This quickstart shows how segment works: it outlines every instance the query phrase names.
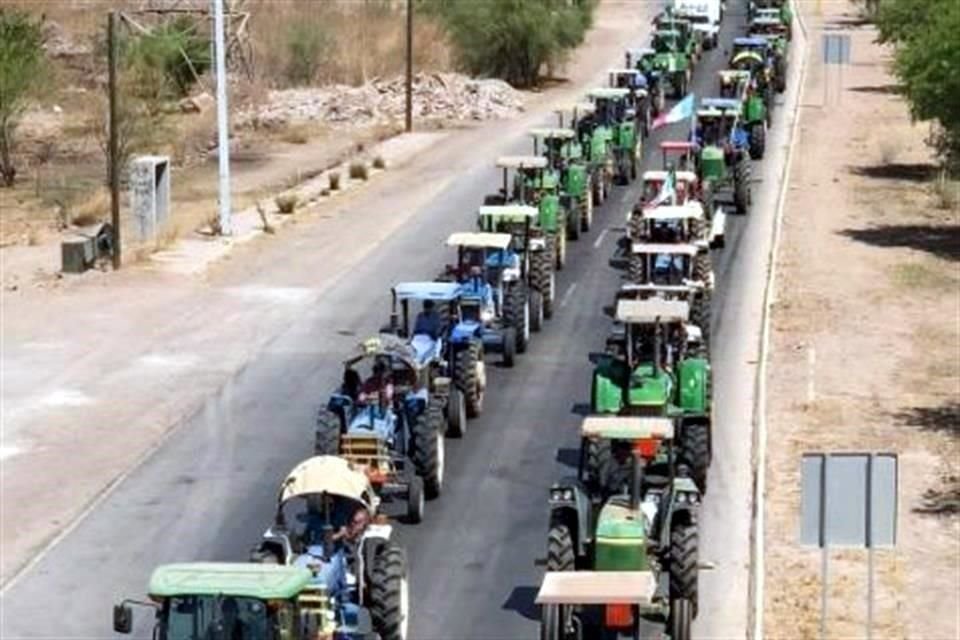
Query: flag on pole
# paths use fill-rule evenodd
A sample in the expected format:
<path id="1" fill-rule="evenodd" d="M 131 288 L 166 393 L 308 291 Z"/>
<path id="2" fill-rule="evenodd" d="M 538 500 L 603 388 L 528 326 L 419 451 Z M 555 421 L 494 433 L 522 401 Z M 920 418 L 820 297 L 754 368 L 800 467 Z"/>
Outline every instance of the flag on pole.
<path id="1" fill-rule="evenodd" d="M 694 114 L 694 108 L 695 96 L 691 93 L 678 103 L 669 111 L 665 113 L 661 113 L 653 122 L 652 129 L 656 129 L 666 125 L 682 121 L 691 118 Z"/>
<path id="2" fill-rule="evenodd" d="M 676 190 L 675 185 L 675 175 L 673 171 L 669 171 L 663 183 L 657 196 L 651 202 L 649 206 L 656 207 L 669 200 L 671 201 L 671 204 L 675 203 Z"/>

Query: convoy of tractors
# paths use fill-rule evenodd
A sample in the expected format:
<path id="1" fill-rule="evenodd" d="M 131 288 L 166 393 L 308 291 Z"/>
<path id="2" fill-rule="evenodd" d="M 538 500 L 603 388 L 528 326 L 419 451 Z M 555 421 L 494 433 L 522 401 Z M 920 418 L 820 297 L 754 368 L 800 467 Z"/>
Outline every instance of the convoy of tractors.
<path id="1" fill-rule="evenodd" d="M 698 608 L 699 508 L 706 491 L 712 449 L 711 304 L 714 282 L 710 251 L 723 248 L 726 212 L 750 213 L 750 161 L 762 159 L 775 93 L 784 91 L 792 16 L 785 0 L 751 0 L 748 34 L 733 41 L 728 69 L 719 73 L 716 96 L 700 98 L 687 137 L 660 143 L 661 169 L 640 172 L 642 146 L 671 99 L 686 97 L 694 68 L 704 51 L 716 48 L 724 8 L 721 0 L 678 0 L 655 19 L 650 47 L 627 50 L 626 67 L 609 72 L 609 86 L 592 89 L 556 127 L 531 130 L 532 155 L 497 158 L 503 181 L 476 210 L 476 229 L 454 233 L 447 239 L 451 260 L 432 281 L 398 283 L 390 291 L 389 321 L 343 362 L 342 382 L 318 408 L 313 456 L 298 464 L 279 485 L 274 518 L 246 562 L 171 564 L 156 568 L 148 584 L 149 602 L 126 601 L 114 607 L 114 629 L 123 634 L 133 630 L 132 604 L 152 606 L 156 619 L 155 638 L 282 638 L 286 640 L 402 640 L 407 638 L 410 606 L 406 554 L 393 539 L 388 511 L 410 524 L 424 521 L 426 504 L 443 495 L 446 437 L 464 438 L 487 401 L 487 352 L 511 368 L 557 310 L 556 272 L 567 267 L 566 246 L 591 230 L 595 212 L 616 185 L 642 180 L 641 196 L 625 214 L 625 279 L 613 302 L 613 322 L 602 352 L 591 355 L 590 414 L 581 421 L 579 472 L 552 485 L 547 498 L 546 571 L 538 596 L 542 640 L 639 639 L 647 622 L 662 623 L 672 640 L 687 640 Z"/>

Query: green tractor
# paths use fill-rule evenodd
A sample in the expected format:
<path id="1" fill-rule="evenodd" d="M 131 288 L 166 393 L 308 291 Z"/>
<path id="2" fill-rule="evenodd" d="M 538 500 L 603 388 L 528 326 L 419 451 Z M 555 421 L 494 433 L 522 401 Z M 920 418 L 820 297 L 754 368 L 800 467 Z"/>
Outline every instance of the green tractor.
<path id="1" fill-rule="evenodd" d="M 739 100 L 741 105 L 741 121 L 749 136 L 750 141 L 749 148 L 750 158 L 756 160 L 762 159 L 765 152 L 766 131 L 770 123 L 771 112 L 767 107 L 767 99 L 753 79 L 750 70 L 723 70 L 718 72 L 720 79 L 720 91 L 721 97 Z"/>
<path id="2" fill-rule="evenodd" d="M 632 110 L 635 115 L 636 125 L 643 139 L 648 138 L 652 129 L 653 113 L 645 75 L 636 69 L 612 69 L 608 71 L 609 84 L 611 88 L 625 88 L 629 90 L 628 103 L 628 110 Z"/>
<path id="3" fill-rule="evenodd" d="M 675 420 L 665 417 L 590 416 L 582 422 L 579 475 L 552 484 L 549 499 L 549 524 L 546 565 L 547 575 L 584 573 L 588 578 L 560 578 L 570 586 L 570 582 L 615 582 L 624 587 L 633 583 L 629 597 L 598 597 L 577 601 L 569 595 L 565 602 L 556 598 L 553 610 L 543 612 L 542 639 L 600 638 L 641 640 L 643 619 L 661 616 L 667 623 L 672 640 L 687 640 L 698 603 L 698 524 L 701 493 L 674 452 Z"/>
<path id="4" fill-rule="evenodd" d="M 655 52 L 653 64 L 655 69 L 659 71 L 661 83 L 669 81 L 672 88 L 672 97 L 680 101 L 687 93 L 692 77 L 692 61 L 688 54 L 683 50 L 680 32 L 674 29 L 663 29 L 653 32 L 651 45 Z"/>
<path id="5" fill-rule="evenodd" d="M 496 166 L 502 170 L 503 182 L 499 193 L 487 195 L 484 199 L 484 205 L 529 205 L 537 208 L 539 214 L 533 222 L 534 229 L 541 232 L 546 240 L 547 252 L 553 254 L 556 270 L 562 270 L 566 263 L 567 212 L 561 199 L 561 181 L 558 173 L 550 169 L 547 158 L 542 156 L 502 156 L 497 159 Z M 485 231 L 496 231 L 485 227 Z"/>
<path id="6" fill-rule="evenodd" d="M 132 604 L 152 609 L 155 621 L 152 637 L 156 640 L 180 640 L 184 638 L 281 638 L 285 640 L 311 640 L 337 637 L 346 640 L 373 640 L 381 637 L 374 632 L 369 609 L 353 608 L 340 601 L 340 595 L 329 592 L 325 585 L 316 584 L 313 573 L 305 567 L 216 562 L 212 563 L 187 563 L 163 565 L 153 571 L 148 586 L 149 602 L 125 600 L 113 608 L 113 626 L 116 633 L 129 634 L 134 630 Z"/>
<path id="7" fill-rule="evenodd" d="M 792 36 L 792 32 L 793 12 L 789 0 L 750 0 L 748 7 L 748 21 L 752 21 L 758 17 L 772 17 L 777 18 L 787 31 L 786 35 L 789 40 Z"/>
<path id="8" fill-rule="evenodd" d="M 665 108 L 665 97 L 661 82 L 661 71 L 655 66 L 656 52 L 653 48 L 632 48 L 625 51 L 625 64 L 626 68 L 639 71 L 644 76 L 650 114 L 654 117 L 658 116 Z"/>
<path id="9" fill-rule="evenodd" d="M 761 16 L 754 19 L 749 26 L 749 36 L 756 38 L 765 38 L 769 44 L 769 53 L 771 57 L 773 85 L 778 93 L 782 93 L 786 90 L 789 47 L 789 32 L 780 20 L 774 17 L 765 17 Z"/>
<path id="10" fill-rule="evenodd" d="M 587 102 L 574 105 L 571 126 L 575 131 L 587 164 L 593 203 L 594 207 L 602 205 L 612 190 L 615 168 L 612 143 L 609 130 L 600 126 L 596 116 L 596 106 L 592 103 Z"/>
<path id="11" fill-rule="evenodd" d="M 593 413 L 608 415 L 656 416 L 675 418 L 678 422 L 677 444 L 679 460 L 689 467 L 698 487 L 705 492 L 708 468 L 710 464 L 712 409 L 711 369 L 701 328 L 689 322 L 690 308 L 686 301 L 651 298 L 647 299 L 619 299 L 616 303 L 616 324 L 607 341 L 607 353 L 598 356 L 592 379 L 591 406 Z"/>
<path id="12" fill-rule="evenodd" d="M 636 113 L 630 102 L 631 90 L 624 88 L 596 88 L 587 94 L 595 106 L 594 118 L 597 131 L 608 140 L 612 151 L 616 177 L 619 183 L 625 185 L 636 179 L 641 158 L 641 143 L 636 120 Z"/>
<path id="13" fill-rule="evenodd" d="M 699 60 L 703 52 L 703 45 L 702 36 L 694 27 L 693 21 L 685 17 L 678 16 L 669 9 L 656 17 L 653 22 L 655 30 L 676 30 L 679 35 L 678 45 L 688 58 L 692 67 Z"/>
<path id="14" fill-rule="evenodd" d="M 561 202 L 566 210 L 567 233 L 570 240 L 577 240 L 582 232 L 590 231 L 593 217 L 593 200 L 590 185 L 589 169 L 581 146 L 573 129 L 561 128 L 537 128 L 530 131 L 534 144 L 534 155 L 542 153 L 548 162 L 548 171 L 556 173 L 561 189 Z"/>
<path id="15" fill-rule="evenodd" d="M 731 191 L 736 214 L 748 214 L 752 201 L 750 186 L 751 172 L 749 153 L 751 138 L 741 123 L 742 106 L 739 100 L 726 98 L 704 98 L 697 112 L 694 128 L 694 141 L 699 151 L 699 158 L 696 162 L 698 177 L 702 186 L 702 200 L 709 208 L 713 206 L 720 190 L 727 188 Z M 755 137 L 753 144 L 757 144 Z"/>
<path id="16" fill-rule="evenodd" d="M 545 318 L 552 317 L 556 299 L 555 253 L 553 239 L 535 224 L 540 212 L 536 207 L 525 205 L 486 205 L 479 208 L 478 225 L 482 231 L 490 233 L 510 234 L 512 241 L 511 250 L 517 257 L 520 264 L 519 273 L 524 280 L 524 289 L 539 292 L 539 298 Z"/>

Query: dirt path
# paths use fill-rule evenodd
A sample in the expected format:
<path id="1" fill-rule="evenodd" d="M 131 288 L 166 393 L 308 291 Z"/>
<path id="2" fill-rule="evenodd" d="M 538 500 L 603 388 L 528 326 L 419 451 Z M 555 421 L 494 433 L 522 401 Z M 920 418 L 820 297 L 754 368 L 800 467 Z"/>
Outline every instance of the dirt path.
<path id="1" fill-rule="evenodd" d="M 873 43 L 876 31 L 860 22 L 853 4 L 829 1 L 817 16 L 811 3 L 803 4 L 812 42 L 817 44 L 826 29 L 851 35 L 851 63 L 843 72 L 825 67 L 817 54 L 808 72 L 799 136 L 786 206 L 774 312 L 768 426 L 765 638 L 819 638 L 821 614 L 820 551 L 800 546 L 800 463 L 803 452 L 894 452 L 900 461 L 896 547 L 877 550 L 873 637 L 941 639 L 958 638 L 960 602 L 960 520 L 957 516 L 960 448 L 960 373 L 958 324 L 960 273 L 960 211 L 941 208 L 931 192 L 936 169 L 925 145 L 926 125 L 911 125 L 905 103 L 893 93 L 894 80 L 888 72 L 889 51 Z M 867 555 L 862 549 L 831 550 L 825 635 L 833 639 L 867 636 Z"/>

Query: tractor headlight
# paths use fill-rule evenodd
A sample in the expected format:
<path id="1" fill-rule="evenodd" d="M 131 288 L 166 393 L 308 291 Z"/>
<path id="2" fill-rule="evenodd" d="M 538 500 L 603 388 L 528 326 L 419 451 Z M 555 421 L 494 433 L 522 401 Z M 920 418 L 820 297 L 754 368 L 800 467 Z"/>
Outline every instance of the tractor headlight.
<path id="1" fill-rule="evenodd" d="M 675 497 L 676 502 L 679 504 L 686 504 L 688 500 L 687 499 L 687 494 L 683 493 L 678 493 Z"/>
<path id="2" fill-rule="evenodd" d="M 700 496 L 696 493 L 689 493 L 688 496 L 688 502 L 691 504 L 698 504 Z"/>
<path id="3" fill-rule="evenodd" d="M 572 501 L 574 498 L 574 494 L 573 489 L 568 488 L 563 490 L 563 499 L 566 501 Z"/>
<path id="4" fill-rule="evenodd" d="M 551 501 L 563 501 L 563 489 L 556 488 L 551 490 Z"/>

